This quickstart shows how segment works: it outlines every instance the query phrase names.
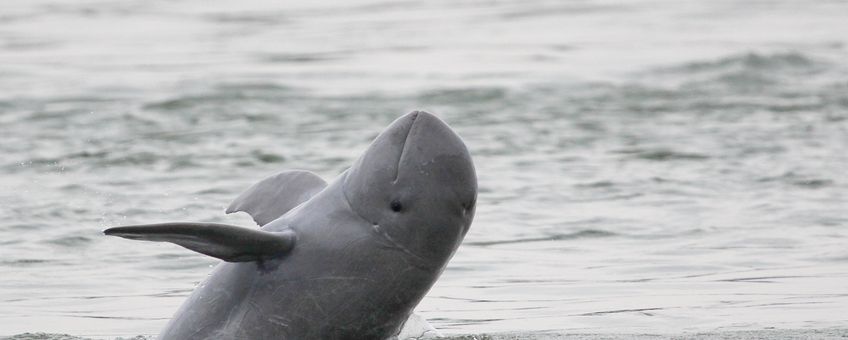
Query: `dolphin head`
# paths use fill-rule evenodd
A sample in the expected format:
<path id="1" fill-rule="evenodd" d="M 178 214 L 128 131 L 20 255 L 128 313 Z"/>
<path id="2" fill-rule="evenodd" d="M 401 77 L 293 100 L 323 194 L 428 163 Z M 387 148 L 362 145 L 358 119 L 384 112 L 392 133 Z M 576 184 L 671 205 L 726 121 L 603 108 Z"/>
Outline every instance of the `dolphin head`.
<path id="1" fill-rule="evenodd" d="M 474 214 L 477 191 L 477 181 L 474 167 L 466 147 L 458 135 L 445 123 L 430 113 L 415 111 L 400 117 L 376 138 L 365 152 L 348 171 L 344 183 L 344 193 L 353 211 L 369 222 L 384 244 L 403 252 L 402 256 L 411 256 L 441 269 L 457 249 L 469 228 Z"/>

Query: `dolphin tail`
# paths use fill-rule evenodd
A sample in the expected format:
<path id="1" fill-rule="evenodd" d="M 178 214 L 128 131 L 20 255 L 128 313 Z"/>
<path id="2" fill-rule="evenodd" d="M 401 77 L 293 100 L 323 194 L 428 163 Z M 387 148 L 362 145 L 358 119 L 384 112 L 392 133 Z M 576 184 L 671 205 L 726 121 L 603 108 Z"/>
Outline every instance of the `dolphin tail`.
<path id="1" fill-rule="evenodd" d="M 137 240 L 170 242 L 194 251 L 229 262 L 242 262 L 263 261 L 284 256 L 290 252 L 294 245 L 295 239 L 295 231 L 270 232 L 222 224 L 206 223 L 182 223 L 178 222 L 155 224 L 114 227 L 105 230 L 103 234 Z"/>

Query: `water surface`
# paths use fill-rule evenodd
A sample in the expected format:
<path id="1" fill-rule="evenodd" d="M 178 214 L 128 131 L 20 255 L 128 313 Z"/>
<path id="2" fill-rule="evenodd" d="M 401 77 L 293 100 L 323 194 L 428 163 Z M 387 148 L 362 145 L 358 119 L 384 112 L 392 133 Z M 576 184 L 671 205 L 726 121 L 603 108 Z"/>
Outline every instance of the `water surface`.
<path id="1" fill-rule="evenodd" d="M 783 336 L 842 336 L 832 328 L 848 328 L 848 66 L 848 3 L 837 1 L 599 1 L 345 1 L 304 4 L 269 1 L 112 1 L 6 0 L 0 6 L 0 249 L 0 333 L 24 339 L 130 338 L 155 334 L 216 261 L 175 246 L 106 238 L 99 233 L 108 226 L 181 220 L 253 225 L 246 215 L 224 215 L 223 208 L 248 185 L 281 169 L 308 169 L 330 179 L 345 169 L 387 123 L 409 110 L 424 109 L 438 114 L 466 140 L 476 163 L 480 189 L 476 219 L 466 241 L 418 311 L 448 335 L 529 339 L 598 334 L 664 334 L 734 332 L 774 328 L 800 330 Z"/>

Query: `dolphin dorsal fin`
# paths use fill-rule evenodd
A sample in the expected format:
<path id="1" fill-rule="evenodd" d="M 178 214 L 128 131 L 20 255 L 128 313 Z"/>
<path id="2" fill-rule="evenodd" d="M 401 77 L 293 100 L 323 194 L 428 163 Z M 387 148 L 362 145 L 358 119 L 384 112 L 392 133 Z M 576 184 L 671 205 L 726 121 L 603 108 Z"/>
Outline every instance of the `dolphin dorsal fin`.
<path id="1" fill-rule="evenodd" d="M 284 256 L 293 248 L 295 240 L 294 231 L 271 232 L 222 224 L 206 223 L 177 223 L 123 226 L 106 229 L 103 234 L 137 240 L 170 242 L 200 253 L 221 259 L 228 262 L 241 262 L 262 261 Z"/>
<path id="2" fill-rule="evenodd" d="M 248 213 L 256 223 L 262 226 L 278 218 L 293 208 L 304 202 L 325 188 L 327 184 L 324 180 L 312 172 L 301 170 L 288 170 L 264 179 L 253 185 L 236 198 L 227 209 L 226 214 L 241 211 Z"/>

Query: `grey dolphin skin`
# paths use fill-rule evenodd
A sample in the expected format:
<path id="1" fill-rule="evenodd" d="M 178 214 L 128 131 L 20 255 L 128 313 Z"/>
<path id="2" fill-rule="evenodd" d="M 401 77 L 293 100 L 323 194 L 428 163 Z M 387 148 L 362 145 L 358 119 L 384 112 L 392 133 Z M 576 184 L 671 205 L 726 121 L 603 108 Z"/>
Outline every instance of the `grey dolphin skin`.
<path id="1" fill-rule="evenodd" d="M 232 203 L 226 212 L 245 211 L 260 225 L 259 229 L 207 223 L 171 223 L 116 227 L 105 230 L 104 234 L 139 240 L 171 242 L 192 250 L 224 260 L 190 296 L 159 336 L 160 340 L 238 339 L 261 340 L 356 339 L 389 339 L 398 335 L 408 319 L 413 320 L 412 311 L 439 277 L 469 229 L 474 214 L 477 192 L 476 174 L 466 146 L 444 122 L 427 112 L 415 111 L 400 117 L 378 136 L 354 164 L 330 183 L 307 171 L 286 171 L 263 180 L 249 188 Z"/>

